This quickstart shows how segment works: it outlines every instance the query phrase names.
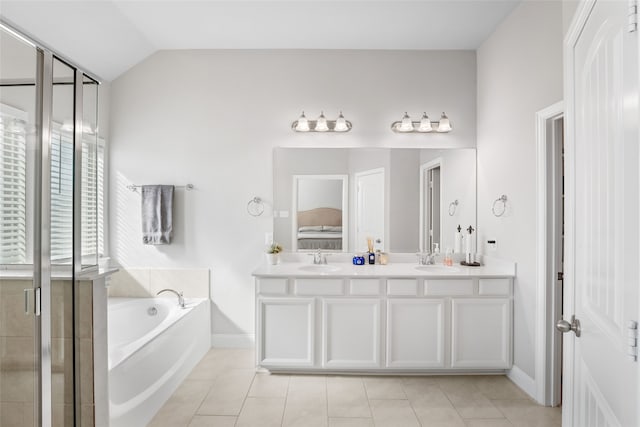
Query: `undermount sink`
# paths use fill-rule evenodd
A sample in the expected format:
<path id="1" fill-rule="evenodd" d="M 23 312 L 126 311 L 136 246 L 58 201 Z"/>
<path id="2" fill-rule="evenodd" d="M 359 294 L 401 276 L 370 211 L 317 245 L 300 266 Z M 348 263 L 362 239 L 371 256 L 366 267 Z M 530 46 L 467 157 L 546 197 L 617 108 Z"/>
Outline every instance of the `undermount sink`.
<path id="1" fill-rule="evenodd" d="M 336 266 L 335 266 L 323 264 L 314 265 L 307 265 L 299 267 L 299 269 L 305 271 L 309 272 L 322 273 L 329 273 L 336 272 L 340 270 L 340 268 Z"/>
<path id="2" fill-rule="evenodd" d="M 438 265 L 422 265 L 415 267 L 418 270 L 426 272 L 435 273 L 457 273 L 463 270 L 458 267 Z"/>

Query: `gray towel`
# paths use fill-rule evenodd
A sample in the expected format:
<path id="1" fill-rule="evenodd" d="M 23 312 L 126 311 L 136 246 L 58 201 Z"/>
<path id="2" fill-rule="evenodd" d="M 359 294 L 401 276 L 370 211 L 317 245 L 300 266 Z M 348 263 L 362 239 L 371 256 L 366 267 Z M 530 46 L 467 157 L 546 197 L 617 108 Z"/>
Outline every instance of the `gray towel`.
<path id="1" fill-rule="evenodd" d="M 170 185 L 142 185 L 142 192 L 141 202 L 142 210 L 142 221 L 143 243 L 151 245 L 170 244 L 172 235 L 172 213 L 174 186 Z"/>

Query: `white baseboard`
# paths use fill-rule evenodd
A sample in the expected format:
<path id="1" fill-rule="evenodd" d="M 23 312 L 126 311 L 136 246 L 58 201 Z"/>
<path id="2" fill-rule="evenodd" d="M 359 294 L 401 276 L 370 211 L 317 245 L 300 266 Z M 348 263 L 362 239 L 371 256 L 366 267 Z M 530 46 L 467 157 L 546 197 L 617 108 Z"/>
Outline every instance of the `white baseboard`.
<path id="1" fill-rule="evenodd" d="M 508 378 L 532 398 L 536 401 L 537 388 L 535 380 L 528 375 L 518 367 L 514 365 L 507 375 Z"/>
<path id="2" fill-rule="evenodd" d="M 211 334 L 211 347 L 216 348 L 253 348 L 255 344 L 255 334 Z"/>

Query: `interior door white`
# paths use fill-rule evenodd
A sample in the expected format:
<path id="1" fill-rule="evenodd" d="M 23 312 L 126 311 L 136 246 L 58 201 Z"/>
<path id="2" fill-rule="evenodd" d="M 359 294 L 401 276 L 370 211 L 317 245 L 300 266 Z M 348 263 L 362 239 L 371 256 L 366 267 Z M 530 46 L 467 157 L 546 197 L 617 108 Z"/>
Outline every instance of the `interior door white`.
<path id="1" fill-rule="evenodd" d="M 354 247 L 355 251 L 366 247 L 367 238 L 379 239 L 382 241 L 381 250 L 384 250 L 385 243 L 385 207 L 384 203 L 385 183 L 385 179 L 384 168 L 355 173 L 356 197 L 356 212 L 355 216 L 356 238 Z"/>
<path id="2" fill-rule="evenodd" d="M 639 249 L 639 214 L 638 51 L 637 32 L 629 32 L 628 25 L 629 2 L 592 0 L 582 4 L 570 33 L 566 52 L 569 113 L 567 117 L 567 254 L 565 274 L 565 321 L 574 313 L 581 324 L 581 337 L 569 332 L 564 338 L 563 426 L 640 426 L 638 407 L 640 396 L 638 389 L 639 364 L 630 357 L 627 324 L 628 320 L 638 320 Z"/>

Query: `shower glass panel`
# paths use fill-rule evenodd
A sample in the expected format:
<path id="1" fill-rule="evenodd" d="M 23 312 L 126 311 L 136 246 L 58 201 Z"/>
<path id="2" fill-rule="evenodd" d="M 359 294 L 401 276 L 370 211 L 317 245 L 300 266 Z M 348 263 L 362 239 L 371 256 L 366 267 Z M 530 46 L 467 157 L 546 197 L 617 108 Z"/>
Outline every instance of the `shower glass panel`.
<path id="1" fill-rule="evenodd" d="M 74 333 L 73 228 L 74 182 L 75 88 L 75 69 L 54 57 L 53 62 L 53 89 L 52 100 L 50 162 L 51 190 L 50 218 L 51 230 L 51 261 L 52 267 L 51 290 L 51 377 L 52 423 L 53 427 L 74 426 Z"/>
<path id="2" fill-rule="evenodd" d="M 82 106 L 83 114 L 82 137 L 82 162 L 81 166 L 82 176 L 80 184 L 81 200 L 81 257 L 83 269 L 97 266 L 98 262 L 99 251 L 98 214 L 99 210 L 98 185 L 98 178 L 102 175 L 99 170 L 98 157 L 99 146 L 97 121 L 98 105 L 98 82 L 83 74 L 83 99 Z"/>
<path id="3" fill-rule="evenodd" d="M 39 324 L 33 310 L 35 289 L 33 277 L 34 221 L 34 172 L 36 133 L 36 88 L 37 52 L 36 48 L 3 29 L 0 29 L 0 422 L 0 426 L 31 427 L 39 425 L 39 384 Z M 9 278 L 6 273 L 9 268 L 20 268 L 22 279 Z"/>

